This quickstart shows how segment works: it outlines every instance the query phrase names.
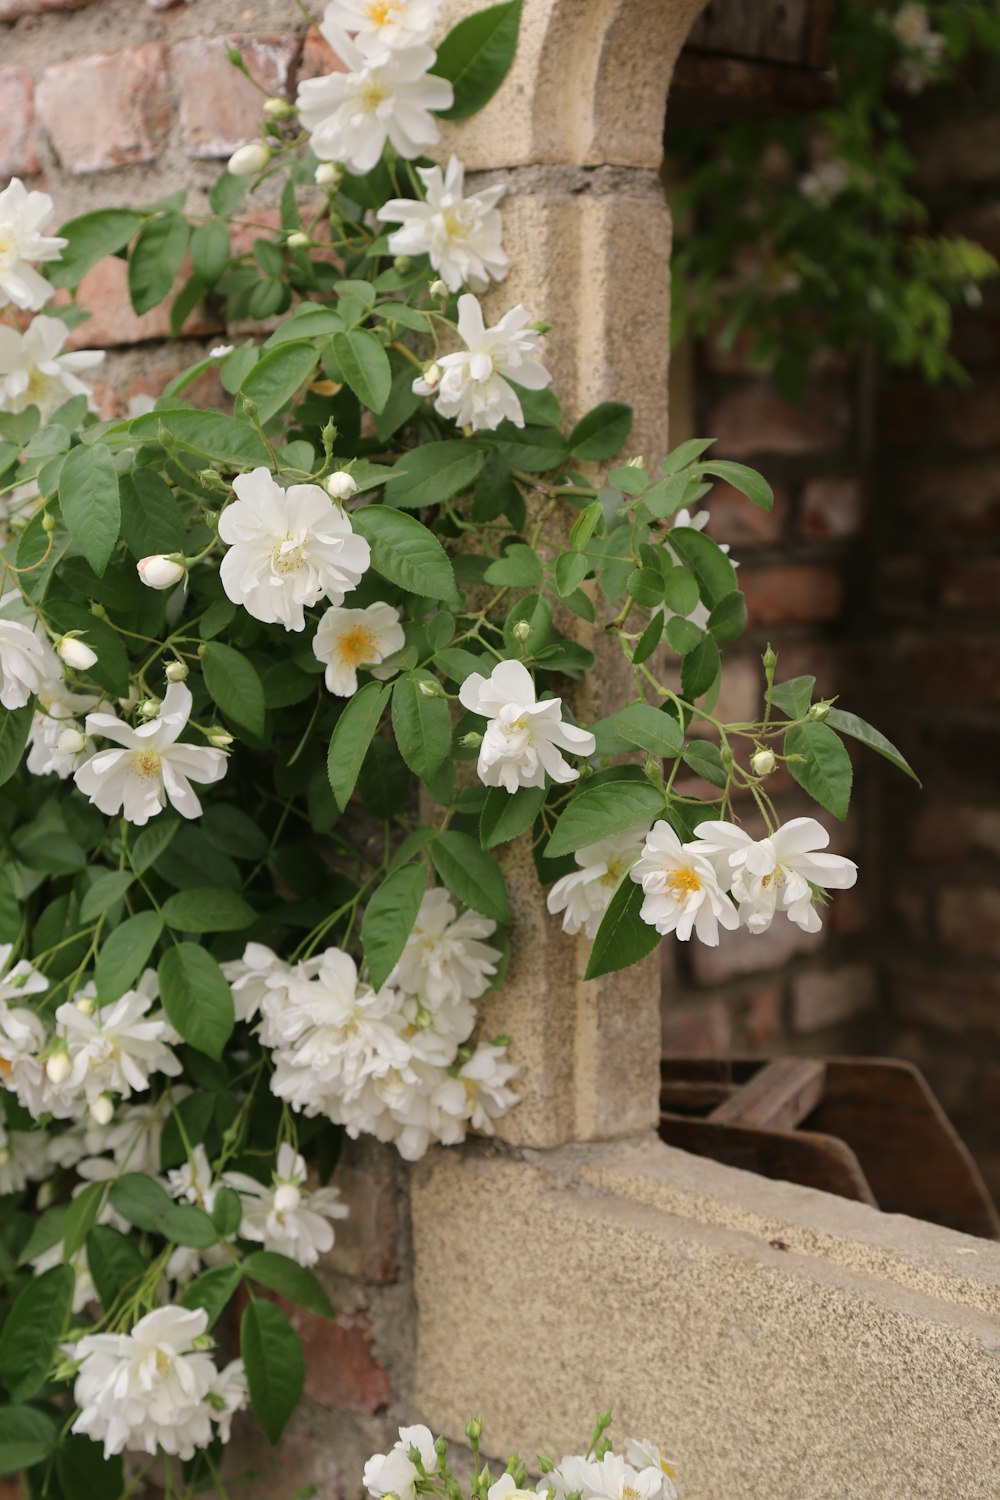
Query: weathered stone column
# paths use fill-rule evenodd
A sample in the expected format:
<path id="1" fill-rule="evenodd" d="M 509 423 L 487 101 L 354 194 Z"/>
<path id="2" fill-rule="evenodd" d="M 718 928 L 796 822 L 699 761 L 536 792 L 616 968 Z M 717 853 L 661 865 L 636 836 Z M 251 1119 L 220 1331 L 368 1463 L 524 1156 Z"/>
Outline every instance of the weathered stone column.
<path id="1" fill-rule="evenodd" d="M 667 446 L 670 220 L 659 179 L 666 94 L 674 60 L 702 0 L 525 0 L 519 48 L 511 74 L 486 110 L 450 129 L 442 149 L 455 149 L 476 183 L 502 175 L 509 188 L 503 205 L 504 239 L 514 267 L 508 279 L 492 292 L 489 305 L 496 316 L 518 301 L 552 325 L 545 353 L 569 419 L 605 398 L 631 401 L 636 411 L 629 451 L 657 461 Z M 659 1069 L 658 969 L 655 956 L 632 970 L 584 985 L 589 939 L 568 939 L 546 909 L 525 840 L 507 858 L 513 920 L 514 957 L 504 990 L 490 1002 L 490 1030 L 513 1036 L 523 1101 L 502 1124 L 502 1136 L 513 1144 L 543 1147 L 644 1132 L 656 1122 Z M 578 704 L 582 717 L 596 719 L 619 708 L 632 683 L 619 653 L 607 651 L 597 631 L 597 664 Z M 451 0 L 445 24 L 476 8 L 472 0 Z"/>

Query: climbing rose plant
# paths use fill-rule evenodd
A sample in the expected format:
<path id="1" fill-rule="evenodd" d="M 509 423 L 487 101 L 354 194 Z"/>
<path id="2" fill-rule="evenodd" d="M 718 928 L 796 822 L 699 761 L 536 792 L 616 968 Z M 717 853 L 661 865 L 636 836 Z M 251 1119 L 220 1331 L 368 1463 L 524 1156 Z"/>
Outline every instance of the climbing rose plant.
<path id="1" fill-rule="evenodd" d="M 827 893 L 856 880 L 813 817 L 778 825 L 766 782 L 779 763 L 834 818 L 848 812 L 851 735 L 908 769 L 885 738 L 764 658 L 760 719 L 728 725 L 714 717 L 723 648 L 747 623 L 734 562 L 705 532 L 702 503 L 718 478 L 768 509 L 772 492 L 760 476 L 689 441 L 653 470 L 628 452 L 630 408 L 607 401 L 567 425 L 545 361 L 568 334 L 505 302 L 501 187 L 467 188 L 461 161 L 430 162 L 441 118 L 462 119 L 486 102 L 506 74 L 517 42 L 518 0 L 471 15 L 432 50 L 436 0 L 370 7 L 334 0 L 322 29 L 349 71 L 303 83 L 297 103 L 267 100 L 260 140 L 243 145 L 196 212 L 181 193 L 152 206 L 91 212 L 52 233 L 53 203 L 15 180 L 0 195 L 0 474 L 4 542 L 0 634 L 0 942 L 0 1180 L 5 1319 L 0 1339 L 0 1472 L 26 1471 L 30 1495 L 115 1500 L 153 1460 L 173 1496 L 215 1485 L 234 1414 L 246 1406 L 276 1442 L 303 1389 L 303 1351 L 273 1292 L 322 1317 L 333 1311 L 314 1269 L 347 1210 L 332 1179 L 342 1135 L 391 1141 L 405 1159 L 484 1131 L 516 1103 L 516 1040 L 493 1034 L 489 997 L 508 967 L 508 895 L 498 850 L 526 838 L 555 920 L 592 940 L 590 978 L 636 963 L 666 934 L 707 943 L 788 920 L 815 931 Z M 137 315 L 169 299 L 176 334 L 199 306 L 236 334 L 120 420 L 97 420 L 89 377 L 103 356 L 68 341 L 84 317 L 72 294 L 106 255 L 123 257 Z M 620 652 L 635 689 L 628 707 L 595 723 L 579 723 L 597 640 Z M 616 1494 L 605 1451 L 551 1484 L 555 1493 Z M 669 1471 L 644 1452 L 627 1463 L 661 1475 L 642 1495 L 671 1495 Z M 227 1358 L 227 1306 L 242 1298 L 239 1357 Z M 222 384 L 212 410 L 186 399 L 210 379 Z M 739 825 L 737 795 L 756 805 L 754 835 Z"/>

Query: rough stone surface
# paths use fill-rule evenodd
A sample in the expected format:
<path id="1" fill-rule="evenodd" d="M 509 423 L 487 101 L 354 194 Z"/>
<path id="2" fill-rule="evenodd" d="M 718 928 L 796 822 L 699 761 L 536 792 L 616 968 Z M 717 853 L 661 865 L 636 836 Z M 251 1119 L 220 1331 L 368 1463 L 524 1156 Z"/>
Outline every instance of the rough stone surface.
<path id="1" fill-rule="evenodd" d="M 162 150 L 169 125 L 171 105 L 164 46 L 149 44 L 114 52 L 100 53 L 46 69 L 37 88 L 38 115 L 64 168 L 75 175 L 108 171 L 121 165 L 154 161 Z"/>
<path id="2" fill-rule="evenodd" d="M 11 176 L 29 175 L 38 170 L 38 159 L 34 137 L 34 113 L 32 81 L 29 74 L 21 68 L 1 68 L 0 73 L 0 182 Z"/>
<path id="3" fill-rule="evenodd" d="M 238 35 L 212 38 L 192 37 L 176 44 L 170 51 L 171 66 L 179 95 L 180 122 L 184 149 L 193 158 L 217 158 L 229 156 L 239 145 L 260 136 L 263 98 L 258 88 L 228 61 L 227 52 L 232 47 L 240 53 L 252 78 L 270 95 L 286 96 L 300 41 L 293 35 L 257 36 Z"/>

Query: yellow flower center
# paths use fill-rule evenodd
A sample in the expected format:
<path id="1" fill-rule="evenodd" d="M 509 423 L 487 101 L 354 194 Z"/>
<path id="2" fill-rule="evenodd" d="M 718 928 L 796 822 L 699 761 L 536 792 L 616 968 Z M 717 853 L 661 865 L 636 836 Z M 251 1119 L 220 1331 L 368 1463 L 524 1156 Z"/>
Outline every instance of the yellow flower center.
<path id="1" fill-rule="evenodd" d="M 303 566 L 306 560 L 301 544 L 292 537 L 286 534 L 272 550 L 272 567 L 275 572 L 282 575 L 298 570 Z"/>
<path id="2" fill-rule="evenodd" d="M 12 1067 L 11 1061 L 0 1056 L 0 1075 L 7 1077 L 11 1073 Z"/>
<path id="3" fill-rule="evenodd" d="M 374 80 L 368 80 L 361 89 L 359 93 L 360 103 L 365 111 L 374 113 L 382 102 L 389 97 L 388 92 L 382 85 Z"/>
<path id="4" fill-rule="evenodd" d="M 132 767 L 136 775 L 143 779 L 159 778 L 161 768 L 161 760 L 159 754 L 152 750 L 143 750 L 135 753 L 132 758 Z"/>
<path id="5" fill-rule="evenodd" d="M 338 641 L 337 650 L 341 662 L 344 666 L 353 667 L 376 661 L 378 656 L 378 647 L 374 633 L 367 625 L 356 625 L 342 635 Z"/>
<path id="6" fill-rule="evenodd" d="M 640 1492 L 634 1487 L 629 1485 L 624 1485 L 622 1492 L 622 1500 L 641 1500 Z"/>
<path id="7" fill-rule="evenodd" d="M 399 12 L 404 9 L 403 0 L 371 0 L 366 9 L 367 16 L 373 25 L 380 26 L 384 25 Z"/>
<path id="8" fill-rule="evenodd" d="M 632 862 L 623 855 L 609 861 L 605 874 L 599 879 L 602 885 L 608 887 L 617 887 L 624 873 L 630 866 Z"/>
<path id="9" fill-rule="evenodd" d="M 26 399 L 28 404 L 36 404 L 45 399 L 52 385 L 52 377 L 33 367 L 28 378 L 28 382 L 26 390 Z"/>
<path id="10" fill-rule="evenodd" d="M 442 216 L 447 235 L 453 239 L 465 239 L 467 233 L 465 225 L 452 210 L 446 210 Z"/>
<path id="11" fill-rule="evenodd" d="M 692 867 L 679 867 L 671 871 L 667 879 L 667 886 L 678 900 L 682 899 L 701 890 L 702 886 L 701 878 Z"/>

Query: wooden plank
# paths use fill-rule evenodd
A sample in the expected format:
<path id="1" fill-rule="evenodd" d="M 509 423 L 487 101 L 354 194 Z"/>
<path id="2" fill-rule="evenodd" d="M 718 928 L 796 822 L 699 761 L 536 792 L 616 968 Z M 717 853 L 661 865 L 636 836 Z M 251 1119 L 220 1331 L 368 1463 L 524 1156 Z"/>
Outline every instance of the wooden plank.
<path id="1" fill-rule="evenodd" d="M 815 0 L 711 0 L 689 31 L 687 45 L 703 50 L 747 58 L 801 65 L 805 63 L 814 40 L 811 12 Z"/>
<path id="2" fill-rule="evenodd" d="M 709 1118 L 715 1125 L 728 1123 L 782 1130 L 792 1130 L 815 1109 L 823 1093 L 826 1074 L 825 1064 L 818 1060 L 788 1057 L 776 1059 L 760 1069 L 752 1078 L 713 1110 Z"/>
<path id="3" fill-rule="evenodd" d="M 664 1083 L 661 1090 L 660 1103 L 663 1110 L 670 1112 L 686 1112 L 710 1109 L 720 1104 L 734 1092 L 736 1085 L 722 1082 L 688 1082 L 680 1080 Z"/>
<path id="4" fill-rule="evenodd" d="M 751 1171 L 773 1180 L 792 1182 L 875 1207 L 879 1206 L 854 1153 L 845 1143 L 832 1137 L 811 1132 L 777 1131 L 733 1125 L 718 1125 L 713 1122 L 662 1114 L 659 1135 L 667 1144 L 741 1170 Z"/>
<path id="5" fill-rule="evenodd" d="M 667 140 L 677 127 L 718 123 L 750 117 L 764 118 L 814 112 L 826 106 L 834 95 L 830 77 L 821 72 L 689 50 L 684 50 L 678 59 L 670 84 L 666 122 Z"/>

